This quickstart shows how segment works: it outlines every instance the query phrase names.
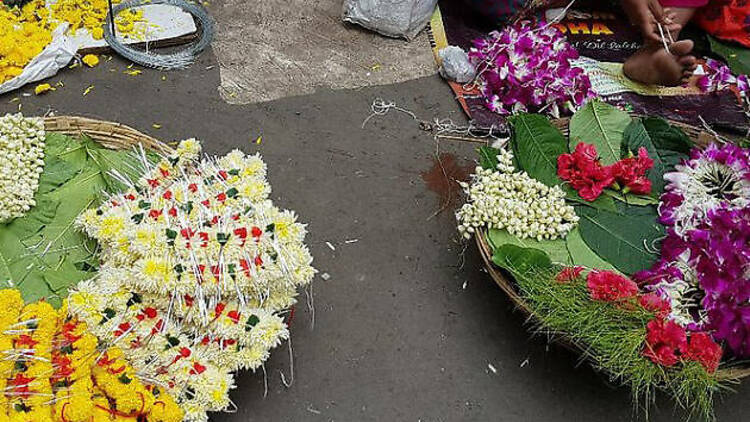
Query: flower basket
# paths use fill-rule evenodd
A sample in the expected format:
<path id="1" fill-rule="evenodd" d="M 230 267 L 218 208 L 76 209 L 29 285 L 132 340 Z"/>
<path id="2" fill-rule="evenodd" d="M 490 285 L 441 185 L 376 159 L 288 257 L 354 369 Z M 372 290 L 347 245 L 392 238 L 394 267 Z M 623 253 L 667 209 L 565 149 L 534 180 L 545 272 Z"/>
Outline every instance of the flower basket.
<path id="1" fill-rule="evenodd" d="M 516 307 L 531 321 L 537 320 L 531 307 L 521 295 L 512 276 L 506 271 L 494 264 L 492 258 L 492 249 L 487 239 L 488 232 L 486 228 L 477 231 L 474 238 L 486 269 L 490 276 L 510 299 Z M 718 134 L 697 127 L 673 121 L 668 121 L 672 125 L 678 127 L 698 145 L 708 145 Z M 743 362 L 734 363 L 721 367 L 716 374 L 718 380 L 739 380 L 750 376 L 750 364 Z M 563 337 L 557 337 L 556 342 L 566 348 L 578 353 L 585 354 L 585 349 L 570 339 Z M 569 118 L 555 119 L 551 123 L 567 137 L 569 133 Z M 731 141 L 732 137 L 728 135 L 725 139 Z"/>
<path id="2" fill-rule="evenodd" d="M 169 153 L 174 150 L 166 144 L 150 136 L 144 134 L 128 126 L 118 123 L 77 116 L 53 116 L 44 118 L 45 131 L 70 135 L 86 135 L 109 149 L 126 149 L 140 144 L 159 153 Z"/>

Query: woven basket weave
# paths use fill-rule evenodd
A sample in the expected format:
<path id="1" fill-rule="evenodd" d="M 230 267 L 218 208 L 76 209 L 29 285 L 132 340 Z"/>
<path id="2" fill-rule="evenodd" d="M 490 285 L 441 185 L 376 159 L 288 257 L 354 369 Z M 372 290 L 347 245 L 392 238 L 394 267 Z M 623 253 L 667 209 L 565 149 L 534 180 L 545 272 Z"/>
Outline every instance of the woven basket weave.
<path id="1" fill-rule="evenodd" d="M 533 320 L 534 314 L 531 307 L 519 293 L 512 278 L 498 268 L 492 261 L 492 249 L 487 240 L 487 234 L 486 230 L 479 230 L 474 237 L 486 268 L 490 276 L 507 295 L 518 309 L 525 315 Z M 710 142 L 716 135 L 705 130 L 670 120 L 671 125 L 681 128 L 696 144 L 704 145 Z M 750 376 L 750 364 L 746 364 L 723 367 L 717 371 L 717 378 L 725 380 L 736 380 Z M 553 120 L 553 125 L 559 129 L 564 135 L 568 137 L 569 118 Z M 583 353 L 583 347 L 575 344 L 568 339 L 561 338 L 556 341 L 564 347 Z"/>
<path id="2" fill-rule="evenodd" d="M 110 149 L 128 149 L 139 144 L 148 149 L 164 154 L 173 152 L 172 148 L 165 143 L 123 124 L 75 116 L 53 116 L 44 118 L 44 124 L 46 132 L 54 132 L 72 136 L 85 135 Z"/>

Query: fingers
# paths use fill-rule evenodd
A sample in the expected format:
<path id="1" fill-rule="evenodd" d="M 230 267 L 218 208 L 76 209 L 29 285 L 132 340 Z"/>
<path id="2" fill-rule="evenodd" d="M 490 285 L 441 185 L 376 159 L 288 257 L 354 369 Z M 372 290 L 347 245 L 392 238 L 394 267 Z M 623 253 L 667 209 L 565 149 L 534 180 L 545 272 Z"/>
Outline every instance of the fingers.
<path id="1" fill-rule="evenodd" d="M 665 20 L 664 22 L 665 16 L 664 10 L 658 0 L 650 0 L 648 3 L 648 7 L 656 21 L 660 23 L 665 24 Z"/>

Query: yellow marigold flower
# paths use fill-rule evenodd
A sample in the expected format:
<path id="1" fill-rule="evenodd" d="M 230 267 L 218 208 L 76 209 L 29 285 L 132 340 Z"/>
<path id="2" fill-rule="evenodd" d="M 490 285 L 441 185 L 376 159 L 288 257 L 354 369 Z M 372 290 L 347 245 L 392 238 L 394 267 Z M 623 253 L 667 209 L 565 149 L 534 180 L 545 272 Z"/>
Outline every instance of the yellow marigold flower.
<path id="1" fill-rule="evenodd" d="M 54 91 L 56 89 L 53 87 L 48 83 L 44 83 L 37 85 L 34 90 L 35 94 L 36 95 L 40 95 L 46 93 L 50 91 Z"/>
<path id="2" fill-rule="evenodd" d="M 83 63 L 92 68 L 98 65 L 100 60 L 99 59 L 97 55 L 91 54 L 86 54 L 82 59 Z"/>

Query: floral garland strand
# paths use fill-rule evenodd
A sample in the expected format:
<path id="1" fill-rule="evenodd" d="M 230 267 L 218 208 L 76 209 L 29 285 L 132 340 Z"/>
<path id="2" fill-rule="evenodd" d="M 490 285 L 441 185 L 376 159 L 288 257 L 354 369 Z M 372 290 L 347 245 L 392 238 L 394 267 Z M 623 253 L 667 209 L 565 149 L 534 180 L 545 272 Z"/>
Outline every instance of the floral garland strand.
<path id="1" fill-rule="evenodd" d="M 23 215 L 35 205 L 34 197 L 39 185 L 39 179 L 44 167 L 44 160 L 45 132 L 42 118 L 26 118 L 18 114 L 8 114 L 0 118 L 0 163 L 0 216 L 0 223 Z"/>
<path id="2" fill-rule="evenodd" d="M 151 422 L 182 422 L 184 413 L 170 395 L 155 385 L 142 383 L 131 365 L 121 358 L 122 352 L 116 348 L 111 348 L 100 354 L 99 340 L 89 331 L 86 324 L 68 315 L 66 302 L 58 312 L 44 301 L 24 305 L 19 291 L 15 289 L 0 290 L 0 329 L 0 352 L 6 357 L 0 365 L 3 390 L 0 394 L 0 417 L 11 422 L 90 422 L 94 420 L 147 420 Z"/>
<path id="3" fill-rule="evenodd" d="M 589 79 L 582 68 L 573 66 L 572 61 L 579 57 L 578 53 L 568 42 L 559 30 L 543 23 L 533 24 L 525 21 L 505 27 L 501 32 L 492 31 L 487 38 L 474 40 L 468 56 L 476 68 L 479 79 L 481 93 L 489 110 L 502 115 L 509 115 L 521 112 L 542 112 L 558 118 L 564 111 L 574 112 L 589 99 L 595 96 Z"/>
<path id="4" fill-rule="evenodd" d="M 747 271 L 750 263 L 750 150 L 730 144 L 720 146 L 713 144 L 704 149 L 692 150 L 690 159 L 675 168 L 674 172 L 664 175 L 668 183 L 659 205 L 660 220 L 667 228 L 667 237 L 662 243 L 661 259 L 650 269 L 634 275 L 637 280 L 672 304 L 671 320 L 691 330 L 704 330 L 712 333 L 714 339 L 725 342 L 737 357 L 750 357 L 750 326 L 747 322 L 749 313 L 750 281 Z"/>
<path id="5" fill-rule="evenodd" d="M 268 357 L 270 350 L 290 336 L 281 314 L 296 302 L 297 288 L 310 283 L 316 271 L 311 265 L 312 257 L 303 242 L 307 231 L 293 212 L 280 210 L 268 199 L 271 189 L 266 179 L 266 167 L 259 156 L 234 151 L 221 158 L 200 158 L 201 144 L 191 139 L 180 143 L 174 154 L 153 165 L 144 161 L 147 171 L 138 181 L 121 180 L 129 188 L 121 194 L 112 196 L 101 207 L 84 212 L 77 221 L 78 226 L 100 243 L 102 264 L 98 278 L 80 283 L 69 298 L 71 312 L 90 326 L 101 342 L 121 347 L 125 358 L 145 377 L 155 381 L 179 403 L 187 421 L 207 421 L 206 412 L 226 410 L 232 405 L 228 393 L 234 386 L 233 372 L 240 369 L 258 369 Z"/>

